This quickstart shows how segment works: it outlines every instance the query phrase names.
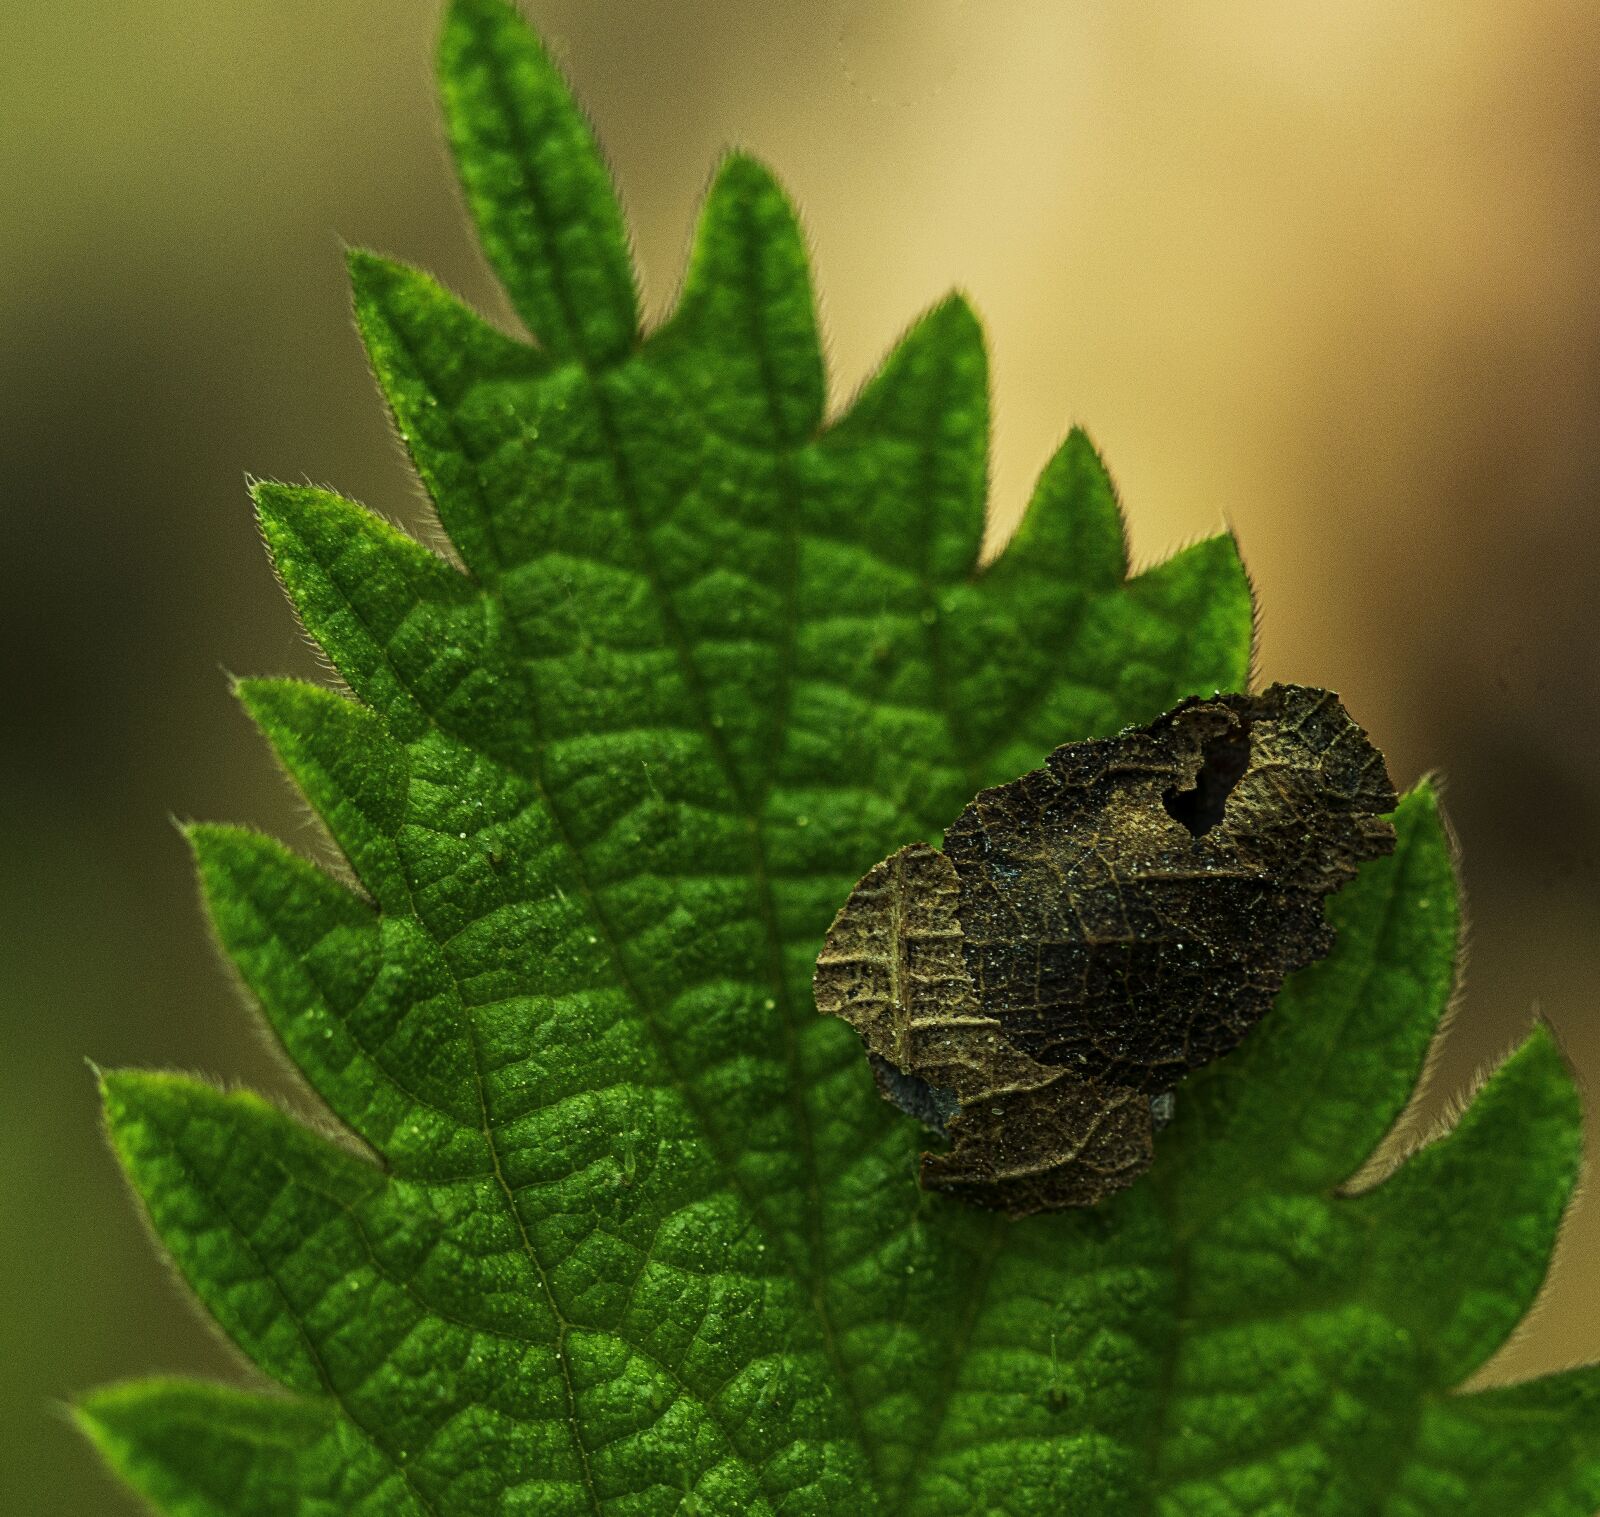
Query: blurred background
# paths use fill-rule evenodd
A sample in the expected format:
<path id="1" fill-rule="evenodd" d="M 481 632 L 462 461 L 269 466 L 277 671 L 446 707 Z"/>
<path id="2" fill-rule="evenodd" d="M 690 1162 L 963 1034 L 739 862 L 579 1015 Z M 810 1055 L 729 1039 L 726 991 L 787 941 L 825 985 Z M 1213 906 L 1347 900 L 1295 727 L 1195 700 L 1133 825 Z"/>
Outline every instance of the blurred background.
<path id="1" fill-rule="evenodd" d="M 596 118 L 631 212 L 652 312 L 670 302 L 699 194 L 720 151 L 741 143 L 773 162 L 806 213 L 840 401 L 913 315 L 953 284 L 970 292 L 988 325 L 998 417 L 992 508 L 997 541 L 1017 518 L 1033 475 L 1069 422 L 1084 421 L 1117 474 L 1141 562 L 1229 521 L 1239 532 L 1264 610 L 1260 674 L 1335 687 L 1387 751 L 1397 780 L 1442 770 L 1473 909 L 1471 974 L 1420 1112 L 1431 1120 L 1542 1011 L 1593 1088 L 1600 1082 L 1600 661 L 1596 657 L 1600 377 L 1600 9 L 1588 0 L 1170 0 L 1158 8 L 1105 0 L 524 0 Z M 420 520 L 418 493 L 391 440 L 347 316 L 340 239 L 410 258 L 503 319 L 454 197 L 431 91 L 435 0 L 77 0 L 70 6 L 8 6 L 0 23 L 0 418 L 0 649 L 10 664 L 0 768 L 0 1120 L 0 1512 L 46 1515 L 129 1512 L 52 1406 L 68 1392 L 144 1369 L 228 1371 L 228 1359 L 178 1297 L 145 1240 L 101 1141 L 86 1059 L 185 1068 L 279 1090 L 283 1083 L 213 958 L 171 815 L 240 820 L 303 838 L 306 821 L 228 696 L 223 671 L 314 673 L 250 525 L 244 473 L 327 483 L 405 521 Z M 1494 1368 L 1513 1377 L 1600 1355 L 1600 1203 L 1573 1215 L 1543 1310 Z"/>

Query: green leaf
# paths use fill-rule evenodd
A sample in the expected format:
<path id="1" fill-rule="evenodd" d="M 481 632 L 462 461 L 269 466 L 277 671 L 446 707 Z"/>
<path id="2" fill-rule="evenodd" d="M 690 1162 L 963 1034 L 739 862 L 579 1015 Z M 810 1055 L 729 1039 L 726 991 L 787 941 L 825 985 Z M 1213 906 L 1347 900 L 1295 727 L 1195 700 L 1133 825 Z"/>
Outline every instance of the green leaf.
<path id="1" fill-rule="evenodd" d="M 1459 922 L 1449 847 L 1427 785 L 1401 803 L 1397 846 L 1335 900 L 1336 950 L 1295 978 L 1243 1048 L 1187 1082 L 1149 1177 L 1102 1207 L 1009 1223 L 916 1187 L 921 1130 L 878 1098 L 853 1034 L 812 1010 L 809 977 L 824 930 L 852 884 L 879 857 L 945 826 L 978 787 L 1014 778 L 1059 744 L 1146 721 L 1185 695 L 1244 686 L 1251 658 L 1251 594 L 1231 538 L 1214 538 L 1130 578 L 1115 491 L 1081 432 L 1062 443 L 1008 549 L 983 566 L 989 419 L 982 331 L 959 297 L 919 319 L 844 414 L 830 421 L 803 240 L 784 194 L 753 160 L 730 157 L 710 190 L 677 311 L 643 338 L 622 220 L 588 128 L 542 48 L 501 0 L 454 0 L 441 53 L 449 131 L 484 245 L 538 346 L 500 335 L 418 272 L 363 252 L 350 257 L 358 324 L 379 384 L 456 550 L 459 566 L 327 491 L 260 485 L 260 523 L 285 590 L 350 693 L 250 680 L 238 692 L 343 859 L 331 872 L 241 828 L 191 829 L 207 907 L 225 955 L 338 1130 L 181 1076 L 115 1073 L 103 1081 L 111 1140 L 157 1236 L 198 1299 L 264 1378 L 250 1390 L 157 1379 L 90 1394 L 76 1414 L 103 1457 L 159 1511 L 189 1517 L 763 1514 L 1346 1514 L 1582 1517 L 1600 1502 L 1600 1391 L 1592 1370 L 1473 1395 L 1460 1392 L 1536 1295 L 1578 1162 L 1574 1088 L 1546 1032 L 1535 1030 L 1446 1134 L 1367 1192 L 1346 1190 L 1408 1100 L 1452 989 Z"/>

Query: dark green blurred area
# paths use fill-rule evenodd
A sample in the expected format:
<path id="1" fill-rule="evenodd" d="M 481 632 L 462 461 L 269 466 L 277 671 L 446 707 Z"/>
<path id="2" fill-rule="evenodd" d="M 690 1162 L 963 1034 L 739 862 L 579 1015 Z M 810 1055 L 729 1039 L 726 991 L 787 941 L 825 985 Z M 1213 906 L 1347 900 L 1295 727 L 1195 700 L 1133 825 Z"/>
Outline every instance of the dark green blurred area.
<path id="1" fill-rule="evenodd" d="M 1591 1087 L 1600 1073 L 1600 659 L 1596 659 L 1600 376 L 1600 10 L 1583 0 L 1347 4 L 1018 0 L 808 0 L 763 7 L 718 0 L 529 0 L 599 125 L 633 214 L 651 309 L 670 301 L 697 197 L 721 148 L 739 142 L 772 161 L 806 211 L 840 398 L 901 327 L 953 283 L 971 292 L 989 327 L 998 413 L 995 519 L 1014 522 L 1032 475 L 1069 421 L 1085 421 L 1117 472 L 1142 560 L 1228 521 L 1239 531 L 1264 607 L 1261 674 L 1335 687 L 1388 753 L 1398 781 L 1442 769 L 1473 906 L 1472 976 L 1417 1120 L 1425 1126 L 1542 1010 Z M 346 310 L 340 239 L 411 258 L 504 319 L 454 201 L 432 99 L 433 0 L 85 1 L 1 18 L 0 428 L 6 685 L 0 898 L 0 1110 L 12 1143 L 0 1184 L 0 1513 L 127 1512 L 55 1410 L 70 1391 L 147 1369 L 233 1372 L 153 1256 L 101 1143 L 86 1060 L 179 1067 L 289 1092 L 210 951 L 172 815 L 245 820 L 306 841 L 309 827 L 228 695 L 223 672 L 315 672 L 254 539 L 244 473 L 328 483 L 414 526 L 424 515 L 369 384 Z M 1496 1366 L 1512 1376 L 1600 1355 L 1600 1205 L 1575 1212 L 1544 1310 Z"/>

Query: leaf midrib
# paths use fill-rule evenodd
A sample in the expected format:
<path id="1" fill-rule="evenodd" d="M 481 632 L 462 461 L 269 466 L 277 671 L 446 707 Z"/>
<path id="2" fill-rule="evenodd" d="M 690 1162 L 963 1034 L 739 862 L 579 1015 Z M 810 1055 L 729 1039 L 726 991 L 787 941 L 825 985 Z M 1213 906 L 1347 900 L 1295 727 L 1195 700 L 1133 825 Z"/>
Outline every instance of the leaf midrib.
<path id="1" fill-rule="evenodd" d="M 838 1341 L 824 1285 L 827 1255 L 813 1124 L 805 1095 L 798 1043 L 798 1015 L 785 967 L 767 852 L 763 814 L 742 781 L 730 750 L 711 716 L 703 679 L 660 572 L 605 388 L 585 365 L 614 476 L 627 508 L 645 575 L 686 687 L 699 731 L 714 757 L 749 840 L 751 870 L 767 956 L 767 972 L 783 1033 L 783 1051 L 789 1074 L 784 1083 L 801 1150 L 806 1248 L 798 1257 L 770 1217 L 769 1204 L 739 1179 L 736 1167 L 711 1134 L 698 1101 L 690 1101 L 725 1172 L 746 1197 L 773 1242 L 799 1268 L 818 1323 L 821 1340 L 862 1455 L 876 1474 L 876 1451 Z M 786 618 L 787 645 L 780 648 L 779 667 L 792 670 L 798 616 L 792 613 Z M 799 538 L 795 509 L 784 512 L 791 562 L 798 560 Z M 784 679 L 785 705 L 776 728 L 780 754 L 792 679 Z M 787 449 L 768 449 L 780 462 L 780 477 L 792 486 L 792 476 L 782 466 Z M 790 605 L 795 597 L 794 573 L 788 575 Z"/>
<path id="2" fill-rule="evenodd" d="M 596 1517 L 602 1517 L 603 1505 L 594 1479 L 590 1452 L 583 1437 L 575 1383 L 567 1350 L 567 1338 L 575 1326 L 563 1311 L 528 1231 L 514 1189 L 507 1181 L 488 1098 L 475 1015 L 480 1005 L 469 998 L 446 954 L 440 953 L 463 1015 L 473 1062 L 473 1080 L 482 1118 L 482 1128 L 492 1164 L 495 1183 L 517 1228 L 521 1247 L 529 1260 L 558 1332 L 552 1347 L 560 1367 L 574 1445 L 578 1453 L 586 1496 Z M 734 1434 L 714 1404 L 714 1400 L 691 1387 L 678 1370 L 641 1345 L 629 1342 L 629 1350 L 658 1367 L 683 1393 L 699 1404 L 725 1441 L 729 1452 L 750 1465 Z M 416 904 L 409 876 L 403 874 L 413 920 L 427 933 Z M 753 1465 L 757 1481 L 770 1497 L 765 1463 Z M 637 1275 L 629 1294 L 637 1287 Z"/>
<path id="3" fill-rule="evenodd" d="M 698 727 L 745 822 L 771 982 L 783 1029 L 789 1103 L 803 1152 L 806 1257 L 798 1258 L 826 1353 L 864 1458 L 876 1468 L 875 1447 L 838 1344 L 829 1302 L 823 1289 L 825 1244 L 813 1127 L 802 1084 L 797 1035 L 798 1012 L 789 987 L 770 876 L 760 799 L 748 794 L 720 731 L 712 720 L 703 682 L 656 562 L 599 370 L 584 344 L 578 343 L 573 356 L 585 375 L 599 415 L 612 472 L 625 502 L 651 592 L 676 657 Z M 547 202 L 537 176 L 524 171 L 532 145 L 529 131 L 491 48 L 480 55 L 504 122 L 510 127 L 514 160 L 552 276 L 551 286 L 568 331 L 579 332 L 576 308 L 565 278 L 565 265 L 552 241 Z M 586 866 L 544 780 L 545 738 L 535 728 L 539 786 L 571 857 L 588 905 L 605 934 L 609 955 L 623 986 L 655 1030 L 656 1010 L 625 966 L 614 929 L 589 883 Z M 786 1239 L 771 1221 L 767 1204 L 749 1189 L 672 1058 L 667 1041 L 656 1030 L 654 1039 L 720 1168 L 759 1219 L 773 1244 L 795 1259 Z M 796 600 L 799 536 L 795 510 L 784 512 L 791 571 L 786 577 L 785 641 L 778 653 L 783 682 L 766 789 L 770 789 L 787 726 L 798 619 Z M 780 409 L 771 357 L 759 322 L 751 321 L 751 335 L 761 369 L 763 396 L 777 436 L 781 436 Z M 481 502 L 489 499 L 477 451 L 466 448 L 451 407 L 440 408 L 471 466 Z M 494 512 L 485 511 L 489 549 L 503 570 L 506 562 L 493 530 Z M 787 449 L 774 447 L 782 479 L 794 504 Z M 527 657 L 518 621 L 508 613 L 504 621 Z M 499 598 L 499 586 L 485 586 Z"/>
<path id="4" fill-rule="evenodd" d="M 642 528 L 636 494 L 626 470 L 600 374 L 589 364 L 571 359 L 584 373 L 602 420 L 608 460 L 627 506 L 649 585 L 691 699 L 699 731 L 711 749 L 746 826 L 774 997 L 781 1007 L 792 1107 L 805 1140 L 808 1230 L 815 1251 L 821 1254 L 820 1196 L 809 1115 L 803 1099 L 793 1002 L 782 966 L 782 954 L 761 821 L 739 781 L 729 753 L 707 710 L 704 690 Z M 774 1227 L 765 1204 L 743 1180 L 659 1027 L 657 1005 L 627 968 L 617 933 L 590 880 L 586 861 L 545 778 L 544 762 L 549 742 L 536 724 L 531 724 L 536 755 L 533 771 L 525 775 L 463 733 L 441 729 L 499 768 L 531 784 L 549 815 L 569 860 L 587 910 L 601 932 L 618 984 L 643 1014 L 654 1044 L 725 1178 L 741 1196 L 773 1244 L 794 1260 L 785 1238 Z M 493 500 L 478 451 L 459 427 L 452 406 L 438 408 L 460 456 L 469 463 L 487 547 L 496 561 L 497 574 L 489 577 L 468 567 L 467 577 L 502 607 L 501 621 L 524 659 L 531 657 L 517 620 L 505 605 L 498 577 L 508 566 L 498 538 Z M 828 1305 L 822 1293 L 820 1267 L 806 1270 L 807 1296 L 816 1312 L 823 1346 L 863 1456 L 873 1464 L 875 1450 L 839 1348 Z M 385 323 L 421 375 L 428 371 L 402 327 L 390 320 Z M 374 640 L 393 671 L 386 644 L 374 634 Z M 798 556 L 798 529 L 786 534 Z M 433 726 L 441 727 L 434 714 L 419 705 Z M 507 1199 L 522 1229 L 513 1193 Z M 367 625 L 347 595 L 344 603 Z M 798 618 L 788 622 L 791 644 Z M 792 667 L 792 648 L 781 664 Z"/>
<path id="5" fill-rule="evenodd" d="M 628 359 L 597 363 L 581 347 L 567 359 L 583 373 L 600 425 L 603 450 L 630 523 L 642 571 L 684 685 L 695 728 L 717 766 L 734 811 L 743 820 L 772 991 L 780 1013 L 789 1103 L 801 1152 L 806 1249 L 798 1259 L 771 1217 L 768 1203 L 749 1189 L 661 1034 L 654 999 L 627 969 L 616 933 L 589 880 L 586 863 L 544 778 L 545 736 L 534 726 L 535 784 L 567 851 L 591 915 L 601 929 L 618 982 L 644 1015 L 658 1048 L 724 1177 L 745 1200 L 771 1240 L 799 1267 L 840 1396 L 863 1455 L 879 1480 L 882 1451 L 869 1433 L 852 1375 L 840 1350 L 825 1285 L 827 1252 L 812 1118 L 802 1084 L 797 1035 L 799 1014 L 789 985 L 767 853 L 765 808 L 780 765 L 792 695 L 798 619 L 799 520 L 790 448 L 781 444 L 760 449 L 773 458 L 786 502 L 782 536 L 787 549 L 784 619 L 776 654 L 781 687 L 769 758 L 760 792 L 751 793 L 716 722 L 694 653 L 660 569 L 605 384 L 606 375 Z M 931 562 L 932 483 L 940 460 L 930 448 L 922 465 L 923 530 L 916 574 L 935 709 L 971 791 L 981 787 L 991 754 L 961 744 L 943 658 L 939 593 Z M 575 330 L 576 313 L 549 236 L 547 209 L 536 180 L 522 169 L 531 145 L 492 53 L 482 56 L 511 136 L 514 158 L 551 266 L 558 272 L 551 285 L 568 328 Z M 497 540 L 492 493 L 478 452 L 463 435 L 451 406 L 439 411 L 470 471 L 496 573 L 492 580 L 473 575 L 486 592 L 502 599 L 497 576 L 510 568 Z M 748 329 L 775 438 L 782 436 L 775 377 L 760 321 L 752 320 Z M 960 1346 L 952 1344 L 939 1407 L 917 1457 L 919 1464 L 943 1423 L 963 1357 Z M 518 620 L 506 610 L 503 621 L 523 658 L 530 656 Z M 1078 596 L 1071 622 L 1080 624 L 1096 595 Z M 426 372 L 413 345 L 390 323 L 419 373 Z M 997 1231 L 986 1276 L 1010 1240 Z M 914 1469 L 902 1487 L 901 1512 L 915 1489 Z M 969 1332 L 981 1315 L 982 1291 L 968 1317 Z M 940 395 L 948 393 L 948 365 L 941 372 Z M 976 562 L 969 578 L 981 579 L 984 566 Z"/>
<path id="6" fill-rule="evenodd" d="M 595 924 L 601 929 L 619 986 L 639 1008 L 678 1094 L 695 1116 L 707 1145 L 715 1154 L 718 1149 L 693 1090 L 670 1056 L 668 1041 L 660 1034 L 653 1003 L 645 998 L 626 969 L 612 923 L 600 905 L 587 875 L 583 858 L 544 782 L 542 768 L 529 774 L 514 768 L 464 733 L 445 728 L 431 710 L 412 696 L 413 703 L 433 728 L 450 740 L 462 743 L 477 756 L 517 780 L 530 784 L 546 809 L 563 848 L 572 861 L 577 887 Z M 713 1406 L 683 1381 L 676 1370 L 632 1342 L 629 1349 L 656 1364 L 703 1408 L 722 1434 L 731 1452 L 766 1486 L 765 1466 L 752 1464 Z M 372 637 L 381 657 L 402 688 L 410 691 L 400 670 L 394 665 L 387 646 L 356 603 L 329 578 L 344 605 Z M 545 1278 L 529 1237 L 513 1192 L 500 1174 L 500 1188 L 540 1282 Z M 480 1004 L 467 998 L 447 954 L 440 950 L 440 958 L 456 992 L 470 1039 L 476 1040 L 476 1026 L 471 1014 Z M 565 1333 L 572 1327 L 552 1295 L 548 1300 L 562 1346 L 557 1355 L 569 1390 L 573 1384 L 564 1351 Z M 744 1196 L 758 1225 L 769 1226 L 735 1171 L 723 1161 L 724 1177 Z M 437 948 L 437 940 L 416 909 L 409 878 L 402 873 L 411 903 L 410 917 Z M 481 1076 L 481 1064 L 475 1061 L 474 1086 L 487 1111 L 487 1094 Z M 485 1133 L 497 1171 L 500 1163 L 492 1134 L 492 1119 Z M 498 600 L 499 591 L 474 575 L 474 582 Z M 570 1403 L 575 1440 L 579 1439 L 575 1397 Z M 547 744 L 536 732 L 538 754 L 542 758 Z M 513 619 L 506 615 L 501 625 L 514 626 Z M 857 1435 L 865 1454 L 866 1440 Z"/>

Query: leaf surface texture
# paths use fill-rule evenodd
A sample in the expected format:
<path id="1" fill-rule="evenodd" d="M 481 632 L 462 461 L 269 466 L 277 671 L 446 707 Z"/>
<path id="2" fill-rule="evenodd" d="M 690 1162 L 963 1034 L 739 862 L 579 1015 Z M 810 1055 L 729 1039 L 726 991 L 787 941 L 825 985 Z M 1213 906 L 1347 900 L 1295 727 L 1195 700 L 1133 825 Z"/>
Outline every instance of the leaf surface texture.
<path id="1" fill-rule="evenodd" d="M 173 1517 L 652 1517 L 761 1514 L 1356 1513 L 1585 1517 L 1600 1500 L 1600 1383 L 1590 1371 L 1474 1396 L 1455 1389 L 1502 1342 L 1535 1296 L 1578 1161 L 1577 1097 L 1548 1035 L 1537 1031 L 1489 1081 L 1457 1127 L 1368 1194 L 1341 1194 L 1411 1092 L 1451 987 L 1458 925 L 1449 851 L 1426 786 L 1401 802 L 1396 855 L 1370 864 L 1330 909 L 1340 937 L 1332 956 L 1294 977 L 1245 1047 L 1188 1082 L 1149 1177 L 1101 1208 L 1014 1224 L 918 1189 L 919 1128 L 879 1100 L 852 1031 L 815 1013 L 808 988 L 823 931 L 860 874 L 1065 741 L 1102 735 L 1248 678 L 1252 602 L 1232 539 L 1213 538 L 1132 576 L 1110 480 L 1081 432 L 1051 459 L 1014 541 L 984 567 L 988 393 L 980 327 L 955 297 L 918 319 L 842 416 L 830 417 L 803 240 L 782 190 L 749 157 L 729 157 L 712 184 L 675 314 L 644 334 L 623 221 L 591 131 L 539 43 L 502 0 L 455 0 L 440 55 L 448 130 L 483 245 L 535 342 L 502 335 L 416 270 L 360 251 L 350 257 L 358 324 L 379 384 L 455 551 L 449 560 L 332 493 L 268 483 L 255 500 L 281 583 L 344 687 L 247 680 L 239 694 L 348 866 L 329 871 L 246 829 L 192 829 L 207 908 L 227 958 L 344 1136 L 183 1076 L 115 1072 L 103 1080 L 111 1139 L 159 1239 L 200 1301 L 261 1374 L 251 1389 L 156 1379 L 89 1394 L 76 1415 L 116 1471 Z"/>

